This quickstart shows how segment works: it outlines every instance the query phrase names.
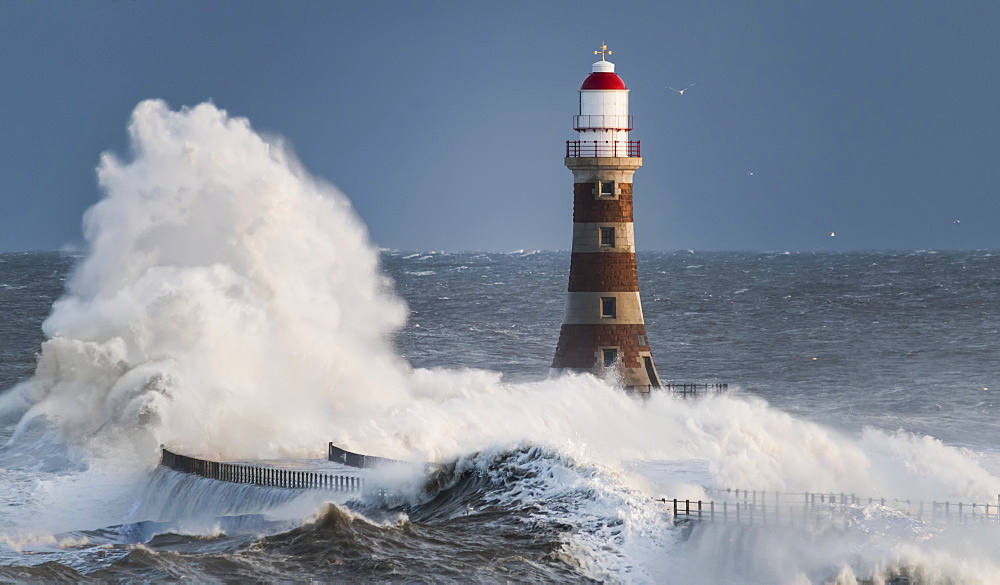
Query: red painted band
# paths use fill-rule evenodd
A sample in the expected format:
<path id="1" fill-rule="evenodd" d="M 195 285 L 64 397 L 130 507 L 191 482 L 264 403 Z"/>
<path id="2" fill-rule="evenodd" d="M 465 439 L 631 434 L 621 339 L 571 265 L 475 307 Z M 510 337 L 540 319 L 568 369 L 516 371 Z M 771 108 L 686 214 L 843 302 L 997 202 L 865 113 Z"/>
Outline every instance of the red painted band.
<path id="1" fill-rule="evenodd" d="M 639 354 L 640 348 L 638 339 L 640 335 L 646 337 L 646 327 L 642 324 L 613 325 L 562 324 L 559 339 L 551 368 L 563 368 L 592 369 L 599 361 L 598 348 L 603 347 L 617 347 L 623 367 L 630 368 L 639 368 L 642 364 Z M 649 346 L 643 346 L 642 351 L 649 351 Z"/>
<path id="2" fill-rule="evenodd" d="M 616 199 L 599 199 L 594 195 L 595 183 L 574 183 L 574 209 L 573 222 L 578 223 L 584 223 L 633 222 L 633 199 L 631 183 L 620 183 L 616 185 L 620 193 Z"/>
<path id="3" fill-rule="evenodd" d="M 635 254 L 628 252 L 577 252 L 571 254 L 571 263 L 568 288 L 568 292 L 639 292 Z"/>

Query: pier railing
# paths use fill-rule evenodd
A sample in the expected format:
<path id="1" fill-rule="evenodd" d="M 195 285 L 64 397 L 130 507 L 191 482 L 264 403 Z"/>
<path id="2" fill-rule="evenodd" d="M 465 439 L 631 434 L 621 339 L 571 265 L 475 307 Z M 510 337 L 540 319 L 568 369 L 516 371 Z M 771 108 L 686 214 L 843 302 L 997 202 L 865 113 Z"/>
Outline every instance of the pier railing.
<path id="1" fill-rule="evenodd" d="M 282 469 L 250 465 L 235 464 L 199 459 L 174 453 L 164 448 L 161 451 L 161 465 L 178 472 L 187 473 L 215 480 L 262 486 L 295 489 L 319 489 L 346 492 L 357 492 L 364 489 L 365 483 L 361 477 L 341 475 L 335 475 L 306 471 Z"/>
<path id="2" fill-rule="evenodd" d="M 656 386 L 652 385 L 642 386 L 632 386 L 628 388 L 629 393 L 633 393 L 637 392 L 645 395 L 653 391 L 667 391 L 686 398 L 709 394 L 719 394 L 729 392 L 728 383 L 682 383 L 668 382 Z"/>
<path id="3" fill-rule="evenodd" d="M 408 462 L 380 457 L 355 453 L 339 448 L 329 441 L 328 448 L 328 460 L 340 463 L 351 467 L 360 468 L 374 468 L 392 466 L 408 465 Z"/>
<path id="4" fill-rule="evenodd" d="M 728 392 L 728 383 L 699 384 L 695 383 L 670 383 L 661 384 L 660 389 L 684 396 L 693 396 L 701 394 L 715 394 Z"/>
<path id="5" fill-rule="evenodd" d="M 717 500 L 691 500 L 663 499 L 659 500 L 671 506 L 675 523 L 698 521 L 727 522 L 743 524 L 805 526 L 844 528 L 854 520 L 864 507 L 875 505 L 890 509 L 913 520 L 933 524 L 1000 522 L 1000 494 L 996 503 L 904 500 L 893 498 L 860 497 L 854 494 L 802 492 L 798 493 L 737 490 L 716 490 Z"/>

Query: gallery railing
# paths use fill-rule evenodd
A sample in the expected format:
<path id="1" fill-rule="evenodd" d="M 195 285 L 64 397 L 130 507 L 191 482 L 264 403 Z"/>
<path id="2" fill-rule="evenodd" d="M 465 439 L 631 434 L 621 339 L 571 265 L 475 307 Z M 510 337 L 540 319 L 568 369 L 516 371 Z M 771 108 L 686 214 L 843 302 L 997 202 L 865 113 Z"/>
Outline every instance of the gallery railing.
<path id="1" fill-rule="evenodd" d="M 577 141 L 566 141 L 566 158 L 611 157 L 640 157 L 640 141 Z"/>

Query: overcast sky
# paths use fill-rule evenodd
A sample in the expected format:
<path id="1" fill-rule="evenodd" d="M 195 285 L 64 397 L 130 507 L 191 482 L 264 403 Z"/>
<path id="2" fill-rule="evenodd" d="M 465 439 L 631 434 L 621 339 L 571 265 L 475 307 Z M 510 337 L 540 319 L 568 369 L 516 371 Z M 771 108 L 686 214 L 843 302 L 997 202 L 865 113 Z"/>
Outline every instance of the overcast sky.
<path id="1" fill-rule="evenodd" d="M 0 251 L 79 248 L 81 214 L 101 196 L 94 173 L 101 151 L 127 155 L 126 125 L 132 108 L 144 98 L 164 98 L 174 109 L 210 100 L 234 116 L 247 117 L 257 131 L 286 138 L 308 170 L 336 185 L 352 200 L 377 246 L 424 250 L 569 249 L 571 236 L 572 176 L 562 163 L 581 84 L 602 42 L 609 46 L 618 72 L 631 90 L 632 140 L 641 140 L 644 165 L 635 175 L 636 244 L 639 250 L 739 250 L 1000 249 L 1000 2 L 993 0 L 858 2 L 403 2 L 117 1 L 61 2 L 0 0 Z"/>

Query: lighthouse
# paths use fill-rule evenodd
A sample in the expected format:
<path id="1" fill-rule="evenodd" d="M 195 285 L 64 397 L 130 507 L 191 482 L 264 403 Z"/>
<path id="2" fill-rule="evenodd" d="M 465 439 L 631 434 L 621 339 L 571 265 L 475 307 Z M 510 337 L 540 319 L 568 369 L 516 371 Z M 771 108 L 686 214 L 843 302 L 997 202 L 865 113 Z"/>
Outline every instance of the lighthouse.
<path id="1" fill-rule="evenodd" d="M 633 121 L 628 109 L 628 89 L 605 56 L 611 54 L 605 44 L 595 54 L 601 55 L 579 89 L 579 111 L 573 120 L 578 139 L 566 142 L 565 165 L 573 172 L 573 237 L 566 309 L 552 366 L 553 372 L 589 372 L 616 379 L 628 390 L 644 393 L 660 385 L 646 333 L 640 299 L 634 243 L 633 214 L 633 175 L 642 164 L 639 141 L 628 140 Z"/>

